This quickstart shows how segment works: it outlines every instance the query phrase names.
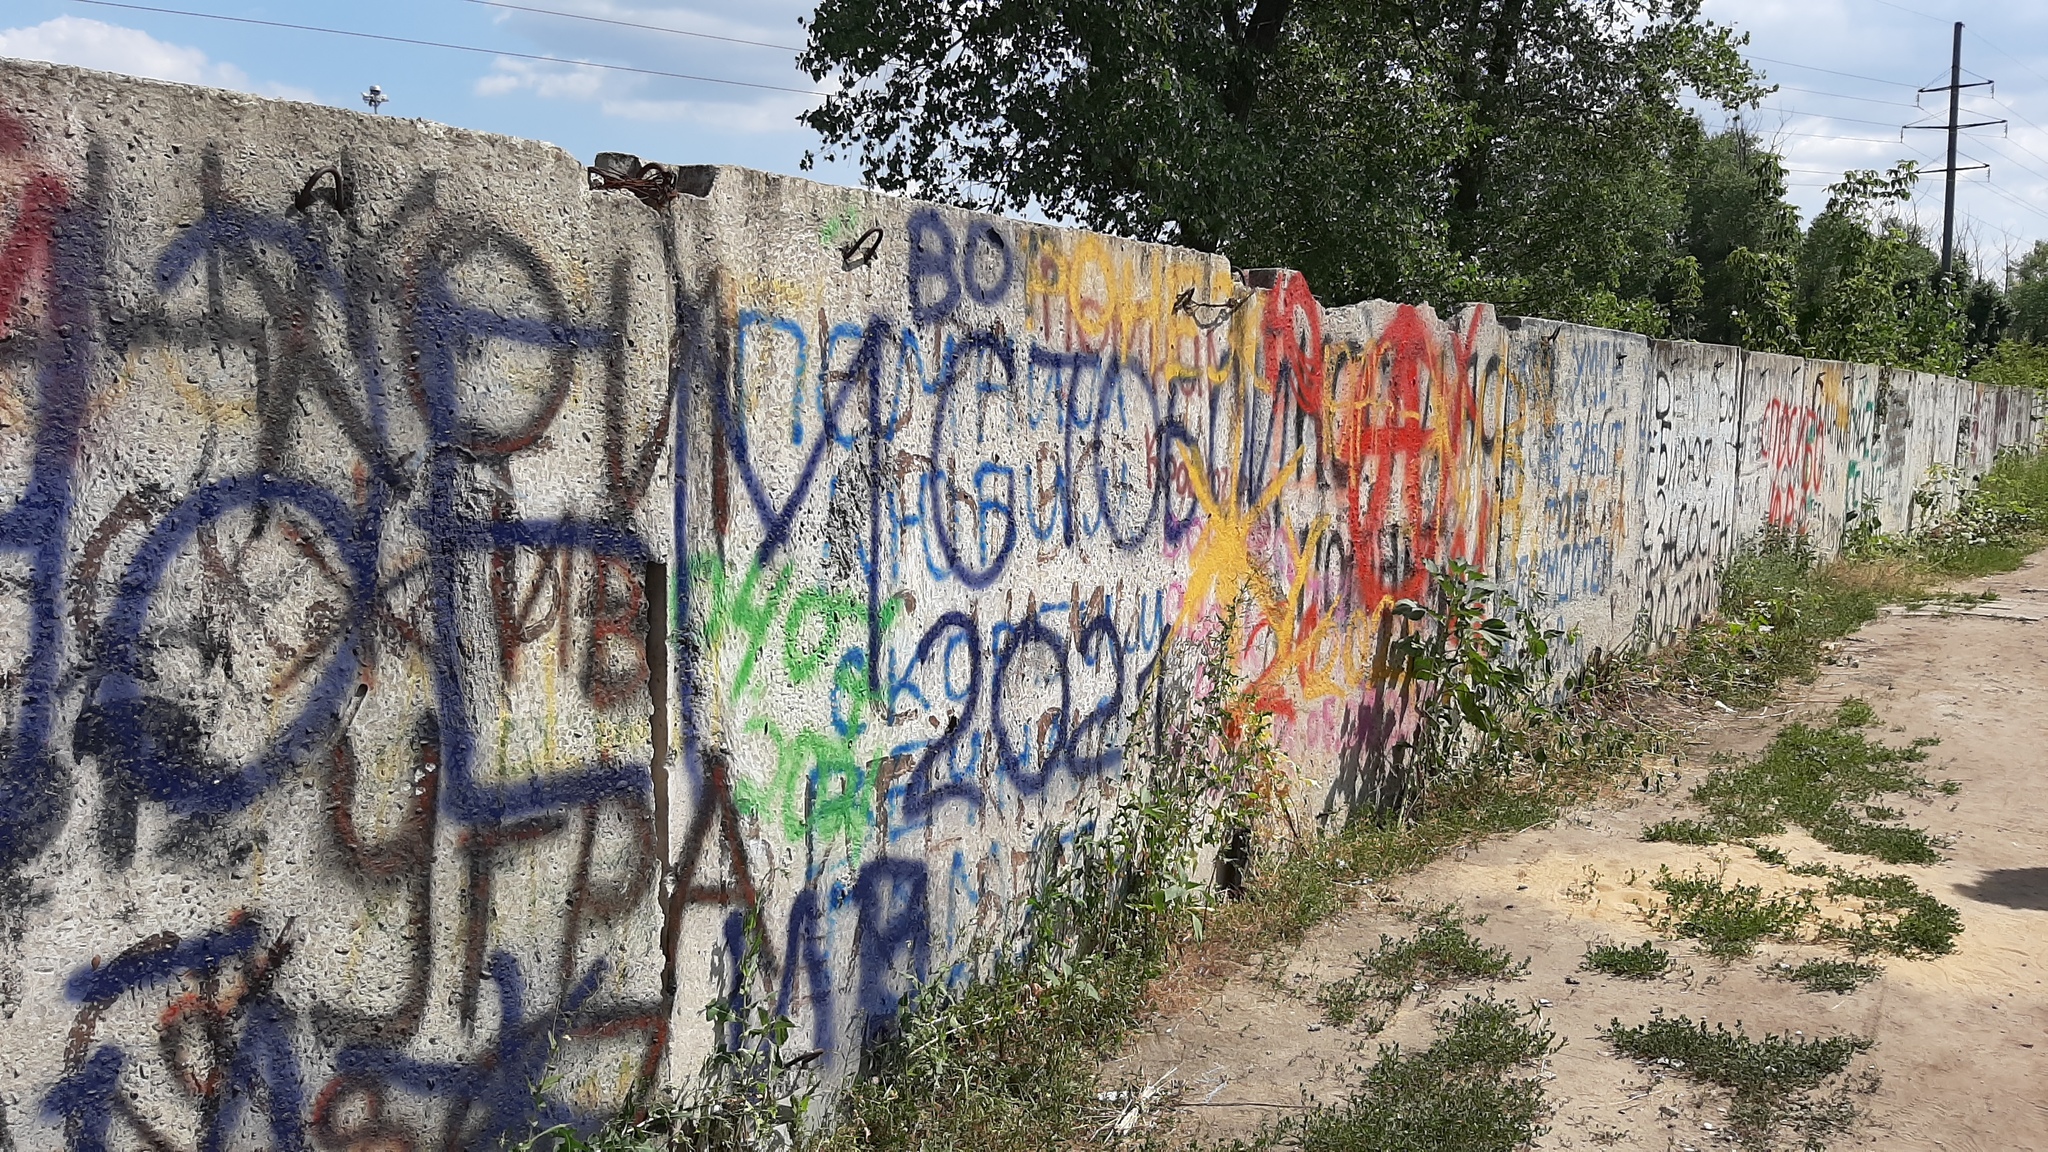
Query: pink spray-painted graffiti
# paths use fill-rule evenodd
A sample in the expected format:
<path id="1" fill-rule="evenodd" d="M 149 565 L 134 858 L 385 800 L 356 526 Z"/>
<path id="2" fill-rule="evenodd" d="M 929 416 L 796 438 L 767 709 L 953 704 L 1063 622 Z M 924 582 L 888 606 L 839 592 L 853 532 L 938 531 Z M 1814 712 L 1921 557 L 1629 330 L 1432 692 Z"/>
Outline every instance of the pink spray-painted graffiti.
<path id="1" fill-rule="evenodd" d="M 1758 462 L 1768 473 L 1767 524 L 1797 533 L 1807 524 L 1810 503 L 1823 483 L 1822 418 L 1811 405 L 1794 404 L 1774 398 L 1767 403 L 1761 420 L 1762 437 L 1758 447 Z"/>

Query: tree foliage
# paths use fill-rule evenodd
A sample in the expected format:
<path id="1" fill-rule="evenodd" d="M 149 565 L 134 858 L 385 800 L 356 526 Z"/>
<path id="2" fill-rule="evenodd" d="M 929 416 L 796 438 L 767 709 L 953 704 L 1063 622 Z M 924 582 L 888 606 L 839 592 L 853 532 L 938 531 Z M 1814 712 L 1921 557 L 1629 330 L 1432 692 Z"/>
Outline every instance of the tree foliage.
<path id="1" fill-rule="evenodd" d="M 1832 188 L 1828 206 L 1812 221 L 1796 266 L 1800 328 L 1808 353 L 1822 358 L 1893 363 L 1921 370 L 1958 373 L 1964 362 L 1963 294 L 1939 277 L 1939 259 L 1896 211 L 1910 199 L 1918 174 L 1909 162 L 1888 171 L 1853 170 Z"/>
<path id="2" fill-rule="evenodd" d="M 2008 270 L 2009 285 L 2007 295 L 2012 311 L 2011 334 L 2017 338 L 2037 344 L 2048 344 L 2048 241 L 2037 241 L 2031 250 L 2012 263 Z"/>
<path id="3" fill-rule="evenodd" d="M 1117 234 L 1223 252 L 1239 265 L 1295 267 L 1328 299 L 1490 300 L 1504 311 L 1776 351 L 1956 373 L 1973 367 L 2012 378 L 2048 364 L 2047 241 L 2013 265 L 2009 293 L 1959 265 L 1948 278 L 1906 210 L 1918 176 L 1913 166 L 1847 172 L 1803 232 L 1776 152 L 1744 127 L 1710 134 L 1686 103 L 1695 98 L 1737 109 L 1770 91 L 1738 52 L 1746 38 L 1701 16 L 1697 0 L 820 0 L 801 65 L 839 88 L 801 118 L 821 135 L 824 157 L 855 157 L 870 185 L 990 211 L 1039 212 Z"/>
<path id="4" fill-rule="evenodd" d="M 1802 237 L 1797 212 L 1787 200 L 1783 161 L 1754 136 L 1740 127 L 1701 140 L 1680 158 L 1684 186 L 1684 214 L 1675 240 L 1700 271 L 1699 302 L 1689 311 L 1680 310 L 1675 299 L 1668 304 L 1676 333 L 1693 339 L 1775 350 L 1797 346 L 1799 333 L 1790 280 Z"/>
<path id="5" fill-rule="evenodd" d="M 1731 31 L 1699 17 L 1699 0 L 1353 0 L 821 0 L 802 65 L 842 88 L 803 117 L 823 138 L 825 156 L 856 155 L 870 184 L 994 211 L 1041 210 L 1119 234 L 1224 252 L 1240 265 L 1287 264 L 1334 298 L 1485 298 L 1522 311 L 1660 320 L 1656 299 L 1683 297 L 1697 274 L 1668 241 L 1684 205 L 1675 155 L 1701 137 L 1681 98 L 1692 93 L 1733 106 L 1761 93 Z"/>

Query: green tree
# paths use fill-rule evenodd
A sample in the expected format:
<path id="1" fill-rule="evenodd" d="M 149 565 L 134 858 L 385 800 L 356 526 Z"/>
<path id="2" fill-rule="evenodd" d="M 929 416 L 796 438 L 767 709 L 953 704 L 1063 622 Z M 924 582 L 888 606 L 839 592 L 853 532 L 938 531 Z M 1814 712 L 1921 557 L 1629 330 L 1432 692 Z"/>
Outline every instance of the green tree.
<path id="1" fill-rule="evenodd" d="M 1699 0 L 947 0 L 820 0 L 802 66 L 841 87 L 802 118 L 822 135 L 824 156 L 856 156 L 871 185 L 993 210 L 1041 210 L 1111 232 L 1223 252 L 1239 264 L 1299 267 L 1326 296 L 1493 300 L 1512 310 L 1655 326 L 1697 294 L 1699 270 L 1671 240 L 1685 208 L 1677 155 L 1698 143 L 1701 128 L 1682 102 L 1689 93 L 1733 107 L 1762 93 L 1732 31 L 1699 17 Z"/>
<path id="2" fill-rule="evenodd" d="M 1679 248 L 1701 268 L 1700 304 L 1684 323 L 1673 309 L 1676 334 L 1709 342 L 1737 344 L 1763 351 L 1796 352 L 1800 347 L 1792 282 L 1801 236 L 1797 210 L 1787 201 L 1783 160 L 1739 125 L 1705 140 L 1679 160 L 1685 176 L 1684 215 L 1677 237 Z"/>
<path id="3" fill-rule="evenodd" d="M 2002 339 L 1974 358 L 1968 374 L 1975 379 L 1997 384 L 2048 388 L 2048 241 L 2037 241 L 2031 250 L 2007 265 Z"/>
<path id="4" fill-rule="evenodd" d="M 1910 199 L 1918 174 L 1910 161 L 1887 171 L 1851 170 L 1833 187 L 1828 205 L 1814 220 L 1801 247 L 1796 268 L 1800 331 L 1810 354 L 1824 358 L 1886 363 L 1927 371 L 1955 373 L 1963 369 L 1966 352 L 1965 294 L 1939 275 L 1939 259 L 1923 241 L 1916 227 L 1901 219 L 1897 208 Z"/>
<path id="5" fill-rule="evenodd" d="M 1972 379 L 1995 384 L 2041 388 L 2048 387 L 2048 346 L 2026 340 L 2008 339 L 1998 344 L 1991 353 L 1972 367 L 1969 374 Z"/>
<path id="6" fill-rule="evenodd" d="M 2038 241 L 2029 252 L 2009 265 L 2007 272 L 2007 297 L 2013 313 L 2011 331 L 2014 337 L 2037 344 L 2048 344 L 2048 240 Z"/>
<path id="7" fill-rule="evenodd" d="M 1989 357 L 2011 333 L 2015 317 L 2015 311 L 2006 293 L 1991 281 L 1973 275 L 1966 259 L 1958 252 L 1956 281 L 1963 294 L 1961 301 L 1965 369 Z"/>

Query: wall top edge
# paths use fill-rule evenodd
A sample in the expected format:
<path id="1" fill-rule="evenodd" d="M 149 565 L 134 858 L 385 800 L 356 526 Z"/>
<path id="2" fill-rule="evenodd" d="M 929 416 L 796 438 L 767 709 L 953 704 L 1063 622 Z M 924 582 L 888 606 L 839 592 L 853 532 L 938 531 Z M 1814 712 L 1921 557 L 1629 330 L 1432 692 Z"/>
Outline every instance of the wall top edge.
<path id="1" fill-rule="evenodd" d="M 26 113 L 23 101 L 38 97 L 88 102 L 104 109 L 116 101 L 183 102 L 238 117 L 255 112 L 283 113 L 314 121 L 327 130 L 359 132 L 369 137 L 368 143 L 398 147 L 422 139 L 469 146 L 547 153 L 564 168 L 579 171 L 596 157 L 580 158 L 557 145 L 541 140 L 454 126 L 422 118 L 376 115 L 349 109 L 39 61 L 0 57 L 0 104 Z M 960 218 L 978 218 L 1051 234 L 1090 235 L 1090 229 L 1061 223 L 1027 220 L 870 189 L 825 183 L 804 176 L 726 164 L 677 164 L 649 157 L 676 170 L 682 197 L 666 212 L 693 211 L 692 204 L 744 212 L 749 201 L 833 198 L 892 205 L 899 211 L 936 210 Z M 1739 355 L 1749 359 L 1774 355 L 1729 346 L 1650 337 L 1643 334 L 1546 318 L 1495 314 L 1501 329 L 1510 332 L 1550 328 L 1646 342 L 1653 351 L 1671 355 Z M 1107 236 L 1121 245 L 1168 254 L 1179 260 L 1212 262 L 1252 292 L 1266 294 L 1284 269 L 1236 269 L 1226 256 L 1164 243 Z M 1334 305 L 1317 300 L 1334 319 L 1404 305 L 1400 302 L 1369 299 Z M 1908 372 L 1894 366 L 1794 357 L 1788 359 L 1879 369 L 1895 377 L 1908 375 L 1994 388 L 1960 378 Z M 1410 302 L 1444 321 L 1490 305 L 1483 302 L 1456 302 L 1440 308 L 1421 302 Z"/>
<path id="2" fill-rule="evenodd" d="M 566 149 L 547 141 L 457 126 L 425 118 L 373 114 L 337 106 L 265 96 L 216 87 L 163 80 L 70 65 L 0 56 L 0 107 L 12 106 L 16 112 L 33 111 L 19 106 L 26 94 L 19 86 L 38 85 L 50 95 L 61 95 L 66 90 L 102 107 L 112 101 L 150 96 L 169 102 L 181 101 L 234 114 L 271 109 L 322 121 L 322 128 L 359 130 L 373 135 L 373 142 L 402 145 L 408 137 L 471 142 L 479 145 L 548 150 L 576 163 L 579 168 L 589 160 L 576 158 Z"/>

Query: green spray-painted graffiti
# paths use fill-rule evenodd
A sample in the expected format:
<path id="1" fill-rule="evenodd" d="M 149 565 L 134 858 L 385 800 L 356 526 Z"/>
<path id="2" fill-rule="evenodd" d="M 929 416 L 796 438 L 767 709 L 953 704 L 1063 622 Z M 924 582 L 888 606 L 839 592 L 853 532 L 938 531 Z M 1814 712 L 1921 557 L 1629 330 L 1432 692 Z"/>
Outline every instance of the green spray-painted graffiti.
<path id="1" fill-rule="evenodd" d="M 742 814 L 774 823 L 790 841 L 813 838 L 822 845 L 841 839 L 856 863 L 873 822 L 881 757 L 865 753 L 858 747 L 869 726 L 868 716 L 885 705 L 883 695 L 870 689 L 866 669 L 869 654 L 861 646 L 842 643 L 849 633 L 865 637 L 868 614 L 864 599 L 822 586 L 795 589 L 790 563 L 770 571 L 755 563 L 735 582 L 716 556 L 701 556 L 691 563 L 691 578 L 703 588 L 707 610 L 703 635 L 714 650 L 729 642 L 739 647 L 728 698 L 737 701 L 751 696 L 757 704 L 768 704 L 767 682 L 757 679 L 763 653 L 773 653 L 778 632 L 782 668 L 790 688 L 812 687 L 830 670 L 831 723 L 792 725 L 763 709 L 742 725 L 742 733 L 766 738 L 776 749 L 774 775 L 765 783 L 739 777 L 733 781 L 733 799 Z M 904 604 L 899 596 L 882 603 L 880 625 L 885 636 Z"/>

